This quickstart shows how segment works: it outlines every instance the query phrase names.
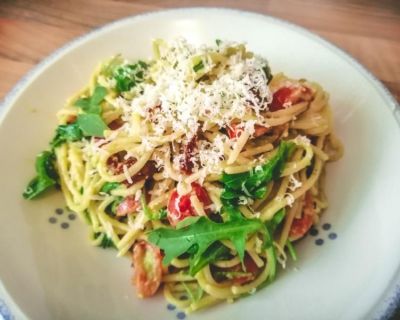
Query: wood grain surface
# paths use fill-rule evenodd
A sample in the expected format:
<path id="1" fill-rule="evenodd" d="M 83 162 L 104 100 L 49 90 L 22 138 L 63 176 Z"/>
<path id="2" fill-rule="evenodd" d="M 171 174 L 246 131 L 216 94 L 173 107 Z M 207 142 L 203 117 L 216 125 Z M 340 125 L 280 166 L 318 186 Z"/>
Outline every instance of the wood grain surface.
<path id="1" fill-rule="evenodd" d="M 266 1 L 254 0 L 180 0 L 139 0 L 133 1 L 121 0 L 0 0 L 0 100 L 13 87 L 20 77 L 47 55 L 70 40 L 96 27 L 116 19 L 136 14 L 165 8 L 199 6 L 219 6 L 243 9 L 263 13 L 285 19 L 307 28 L 322 36 L 353 55 L 385 84 L 396 98 L 400 102 L 400 0 L 387 1 L 333 0 L 270 0 Z"/>

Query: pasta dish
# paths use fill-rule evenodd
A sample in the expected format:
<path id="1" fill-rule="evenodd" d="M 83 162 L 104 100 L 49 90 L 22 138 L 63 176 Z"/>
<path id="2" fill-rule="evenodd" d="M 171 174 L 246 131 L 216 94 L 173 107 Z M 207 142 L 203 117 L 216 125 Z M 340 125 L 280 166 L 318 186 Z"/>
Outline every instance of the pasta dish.
<path id="1" fill-rule="evenodd" d="M 132 281 L 140 297 L 149 297 L 163 290 L 166 299 L 189 313 L 224 301 L 232 301 L 255 292 L 273 281 L 280 265 L 284 269 L 288 258 L 296 260 L 297 256 L 293 243 L 305 236 L 312 225 L 317 223 L 328 203 L 323 188 L 325 165 L 340 158 L 344 150 L 334 133 L 328 93 L 317 83 L 302 79 L 292 79 L 281 73 L 272 74 L 267 60 L 247 50 L 244 44 L 218 40 L 212 45 L 195 46 L 180 38 L 171 41 L 155 40 L 153 44 L 153 59 L 130 61 L 118 55 L 99 65 L 87 86 L 70 99 L 57 115 L 59 124 L 48 149 L 36 157 L 36 177 L 29 183 L 23 195 L 26 199 L 34 199 L 55 186 L 60 186 L 68 207 L 77 213 L 89 228 L 91 244 L 105 248 L 114 248 L 119 256 L 130 256 L 133 261 Z"/>

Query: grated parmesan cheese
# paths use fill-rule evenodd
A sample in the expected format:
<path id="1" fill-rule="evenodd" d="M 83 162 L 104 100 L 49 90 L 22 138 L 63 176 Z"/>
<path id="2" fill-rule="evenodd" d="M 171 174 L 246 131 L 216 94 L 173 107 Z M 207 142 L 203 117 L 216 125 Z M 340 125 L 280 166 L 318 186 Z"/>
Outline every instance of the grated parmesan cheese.
<path id="1" fill-rule="evenodd" d="M 295 178 L 293 174 L 292 173 L 289 177 L 289 184 L 288 189 L 293 192 L 294 191 L 301 187 L 302 185 L 302 183 L 298 180 Z"/>
<path id="2" fill-rule="evenodd" d="M 121 167 L 123 168 L 123 172 L 129 184 L 132 184 L 133 182 L 133 181 L 129 173 L 129 172 L 128 168 L 126 164 L 125 164 Z"/>
<path id="3" fill-rule="evenodd" d="M 311 143 L 310 139 L 307 137 L 302 135 L 298 135 L 294 140 L 295 143 L 298 144 L 310 145 Z"/>

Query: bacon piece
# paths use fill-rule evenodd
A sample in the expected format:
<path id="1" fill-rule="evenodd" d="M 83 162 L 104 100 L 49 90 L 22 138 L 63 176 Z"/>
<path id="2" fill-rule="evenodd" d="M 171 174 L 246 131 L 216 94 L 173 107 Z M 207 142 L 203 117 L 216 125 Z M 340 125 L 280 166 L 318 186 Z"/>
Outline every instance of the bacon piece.
<path id="1" fill-rule="evenodd" d="M 140 205 L 139 201 L 135 200 L 135 197 L 133 196 L 127 196 L 118 206 L 116 210 L 116 215 L 120 217 L 122 216 L 126 216 L 127 215 L 135 212 L 139 209 Z"/>
<path id="2" fill-rule="evenodd" d="M 289 235 L 290 240 L 293 241 L 297 240 L 303 237 L 308 231 L 311 227 L 314 221 L 315 211 L 313 197 L 310 191 L 308 191 L 305 196 L 304 204 L 303 206 L 302 217 L 298 219 L 294 219 L 292 223 Z"/>
<path id="3" fill-rule="evenodd" d="M 123 167 L 125 164 L 128 168 L 135 164 L 137 160 L 133 157 L 127 157 L 129 158 L 125 159 L 127 152 L 125 151 L 121 151 L 114 154 L 107 159 L 107 165 L 112 172 L 113 174 L 118 175 L 123 173 Z"/>
<path id="4" fill-rule="evenodd" d="M 134 246 L 132 255 L 134 270 L 132 281 L 136 287 L 138 296 L 141 298 L 151 297 L 156 293 L 161 284 L 162 272 L 162 255 L 159 248 L 145 241 L 140 241 Z"/>
<path id="5" fill-rule="evenodd" d="M 180 163 L 180 168 L 182 172 L 188 175 L 191 174 L 193 169 L 194 165 L 192 158 L 196 154 L 197 148 L 197 137 L 196 135 L 191 138 L 187 144 L 183 145 L 183 153 L 184 157 Z"/>
<path id="6" fill-rule="evenodd" d="M 123 126 L 125 122 L 121 119 L 121 117 L 118 118 L 112 121 L 108 124 L 108 127 L 112 130 L 116 130 Z"/>

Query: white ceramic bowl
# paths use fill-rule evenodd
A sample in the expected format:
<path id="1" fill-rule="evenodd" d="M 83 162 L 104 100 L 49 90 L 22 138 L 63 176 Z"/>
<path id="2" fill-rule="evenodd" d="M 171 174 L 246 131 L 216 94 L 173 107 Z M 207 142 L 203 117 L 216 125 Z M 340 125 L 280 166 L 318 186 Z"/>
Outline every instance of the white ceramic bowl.
<path id="1" fill-rule="evenodd" d="M 86 238 L 85 226 L 79 221 L 70 219 L 67 212 L 56 214 L 55 209 L 64 207 L 61 194 L 53 194 L 38 201 L 29 202 L 22 199 L 21 193 L 32 174 L 35 155 L 46 147 L 56 125 L 55 113 L 68 97 L 84 85 L 98 62 L 117 53 L 133 58 L 150 57 L 151 39 L 183 36 L 196 43 L 213 42 L 216 38 L 247 42 L 250 49 L 269 59 L 273 72 L 283 71 L 290 76 L 308 78 L 319 82 L 331 95 L 336 131 L 345 144 L 345 158 L 328 166 L 327 192 L 331 205 L 323 217 L 316 236 L 309 236 L 298 245 L 300 259 L 296 265 L 289 266 L 272 285 L 252 296 L 230 305 L 223 304 L 206 311 L 188 315 L 186 319 L 336 319 L 369 319 L 387 317 L 396 303 L 400 258 L 400 205 L 399 198 L 400 130 L 394 116 L 400 111 L 395 101 L 381 84 L 359 64 L 343 52 L 320 38 L 298 27 L 274 18 L 251 13 L 222 9 L 180 9 L 136 16 L 112 23 L 74 41 L 44 60 L 12 90 L 1 106 L 0 137 L 1 162 L 0 173 L 2 180 L 0 196 L 0 275 L 3 295 L 0 301 L 0 312 L 6 320 L 13 313 L 15 318 L 48 319 L 183 319 L 185 315 L 167 305 L 161 296 L 147 300 L 138 300 L 130 283 L 130 260 L 115 258 L 115 252 L 91 247 Z M 334 241 L 328 237 L 331 233 L 338 235 Z"/>

